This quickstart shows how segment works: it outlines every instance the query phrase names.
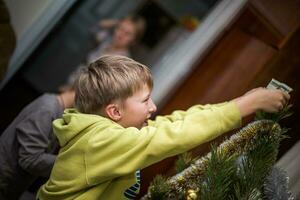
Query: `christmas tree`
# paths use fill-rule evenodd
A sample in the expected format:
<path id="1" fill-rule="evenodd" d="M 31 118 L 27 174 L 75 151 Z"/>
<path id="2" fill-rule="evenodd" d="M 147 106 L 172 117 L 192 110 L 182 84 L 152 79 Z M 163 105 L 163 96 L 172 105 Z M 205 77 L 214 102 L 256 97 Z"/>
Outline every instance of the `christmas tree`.
<path id="1" fill-rule="evenodd" d="M 255 121 L 249 124 L 245 127 L 218 146 L 213 145 L 210 153 L 203 157 L 194 159 L 188 154 L 181 155 L 176 163 L 177 174 L 169 179 L 165 178 L 159 175 L 154 180 L 148 190 L 148 193 L 141 199 L 162 200 L 168 200 L 172 199 L 185 200 L 200 200 L 198 199 L 213 200 L 229 199 L 236 200 L 248 200 L 265 199 L 269 200 L 294 199 L 289 191 L 287 186 L 288 182 L 286 173 L 282 170 L 274 167 L 276 160 L 280 143 L 285 137 L 286 129 L 280 127 L 279 121 L 291 115 L 290 110 L 291 106 L 286 106 L 283 110 L 275 114 L 260 112 L 256 115 Z"/>

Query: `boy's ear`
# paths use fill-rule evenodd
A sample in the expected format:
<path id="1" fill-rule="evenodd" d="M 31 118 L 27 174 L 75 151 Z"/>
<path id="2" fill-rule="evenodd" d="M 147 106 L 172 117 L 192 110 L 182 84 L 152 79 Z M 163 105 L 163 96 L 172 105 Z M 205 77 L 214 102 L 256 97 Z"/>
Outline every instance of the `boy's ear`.
<path id="1" fill-rule="evenodd" d="M 116 104 L 110 104 L 105 107 L 105 112 L 108 117 L 114 121 L 119 121 L 121 118 L 122 117 L 121 114 L 119 106 Z"/>

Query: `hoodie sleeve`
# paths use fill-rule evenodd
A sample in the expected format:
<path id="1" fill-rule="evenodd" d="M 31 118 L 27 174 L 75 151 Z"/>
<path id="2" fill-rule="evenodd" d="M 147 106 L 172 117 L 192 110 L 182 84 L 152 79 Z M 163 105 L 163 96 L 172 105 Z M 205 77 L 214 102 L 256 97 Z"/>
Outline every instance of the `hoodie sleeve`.
<path id="1" fill-rule="evenodd" d="M 127 174 L 146 167 L 168 157 L 182 153 L 191 149 L 201 144 L 211 140 L 224 133 L 241 125 L 241 120 L 240 113 L 237 107 L 232 101 L 228 103 L 220 104 L 213 106 L 212 104 L 204 109 L 201 105 L 193 107 L 186 112 L 181 111 L 166 118 L 162 117 L 157 121 L 155 121 L 155 126 L 148 126 L 139 130 L 135 128 L 121 128 L 117 126 L 105 130 L 100 134 L 94 134 L 90 139 L 86 155 L 86 175 L 88 184 L 97 184 L 100 182 Z"/>
<path id="2" fill-rule="evenodd" d="M 173 112 L 172 114 L 163 116 L 157 116 L 155 120 L 148 120 L 148 125 L 151 126 L 156 126 L 162 123 L 167 122 L 174 122 L 178 120 L 183 120 L 185 117 L 186 116 L 194 112 L 200 112 L 198 111 L 208 110 L 213 108 L 222 106 L 226 104 L 227 103 L 220 103 L 218 104 L 212 104 L 200 105 L 196 105 L 191 107 L 187 110 L 186 111 L 182 110 L 178 110 Z"/>

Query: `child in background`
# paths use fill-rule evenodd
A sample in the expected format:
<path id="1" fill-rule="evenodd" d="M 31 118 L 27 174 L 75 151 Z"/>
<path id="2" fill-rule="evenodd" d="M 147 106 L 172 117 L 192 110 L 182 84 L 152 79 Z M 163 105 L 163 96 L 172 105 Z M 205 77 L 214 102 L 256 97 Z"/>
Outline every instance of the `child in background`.
<path id="1" fill-rule="evenodd" d="M 54 121 L 54 131 L 58 138 L 61 148 L 49 180 L 39 189 L 38 196 L 39 200 L 70 199 L 108 199 L 134 199 L 140 188 L 140 175 L 139 170 L 164 159 L 187 151 L 241 125 L 241 118 L 260 110 L 271 112 L 276 112 L 284 106 L 290 98 L 288 94 L 277 90 L 270 90 L 261 88 L 255 89 L 238 98 L 231 101 L 213 105 L 196 105 L 185 111 L 176 111 L 166 116 L 157 116 L 155 120 L 150 120 L 151 115 L 156 111 L 156 107 L 151 98 L 152 82 L 152 77 L 148 68 L 142 64 L 123 56 L 103 56 L 81 71 L 75 83 L 75 109 L 66 110 L 62 118 Z"/>
<path id="2" fill-rule="evenodd" d="M 142 17 L 134 15 L 128 15 L 120 20 L 116 20 L 112 19 L 102 20 L 98 23 L 98 27 L 101 29 L 96 32 L 96 41 L 98 45 L 91 51 L 90 51 L 86 57 L 85 63 L 81 63 L 68 77 L 66 81 L 66 85 L 70 85 L 74 82 L 76 77 L 80 70 L 80 68 L 83 68 L 103 55 L 108 55 L 106 54 L 115 55 L 120 55 L 124 56 L 131 57 L 130 51 L 130 47 L 136 43 L 142 36 L 145 30 L 146 26 L 145 21 Z M 64 90 L 65 85 L 61 85 L 59 91 Z M 107 29 L 112 29 L 113 31 L 111 34 Z"/>
<path id="3" fill-rule="evenodd" d="M 138 41 L 142 36 L 144 32 L 146 27 L 145 20 L 141 17 L 134 15 L 129 15 L 119 20 L 108 19 L 106 20 L 101 20 L 98 24 L 101 30 L 96 33 L 96 42 L 100 44 L 92 51 L 88 54 L 87 59 L 87 65 L 99 58 L 100 56 L 108 54 L 119 55 L 130 57 L 130 47 Z M 109 29 L 113 29 L 112 34 L 109 34 Z"/>
<path id="4" fill-rule="evenodd" d="M 57 139 L 53 133 L 52 124 L 53 120 L 61 117 L 64 109 L 73 106 L 75 94 L 73 88 L 70 87 L 59 95 L 55 94 L 44 94 L 25 107 L 3 133 L 0 138 L 0 200 L 17 200 L 31 185 L 39 177 L 48 178 L 52 169 L 59 147 Z"/>

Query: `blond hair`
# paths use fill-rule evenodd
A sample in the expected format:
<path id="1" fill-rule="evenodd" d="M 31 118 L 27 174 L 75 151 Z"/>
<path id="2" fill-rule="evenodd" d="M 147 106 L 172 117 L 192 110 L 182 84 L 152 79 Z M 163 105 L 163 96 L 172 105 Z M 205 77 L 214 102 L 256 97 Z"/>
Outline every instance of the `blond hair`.
<path id="1" fill-rule="evenodd" d="M 106 55 L 93 62 L 87 67 L 82 69 L 75 82 L 75 106 L 81 113 L 96 114 L 101 114 L 103 107 L 116 100 L 124 100 L 132 95 L 146 84 L 151 90 L 153 86 L 152 76 L 148 67 L 134 60 L 124 56 L 110 55 Z"/>

